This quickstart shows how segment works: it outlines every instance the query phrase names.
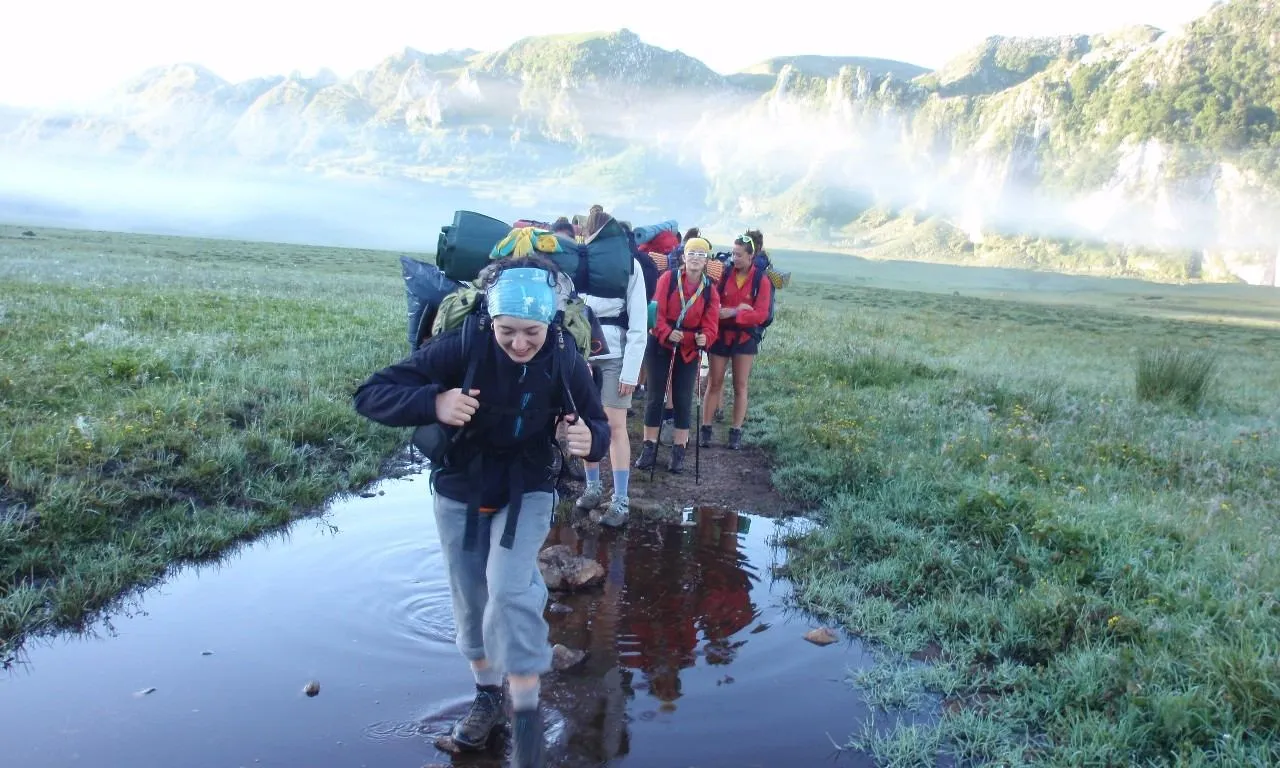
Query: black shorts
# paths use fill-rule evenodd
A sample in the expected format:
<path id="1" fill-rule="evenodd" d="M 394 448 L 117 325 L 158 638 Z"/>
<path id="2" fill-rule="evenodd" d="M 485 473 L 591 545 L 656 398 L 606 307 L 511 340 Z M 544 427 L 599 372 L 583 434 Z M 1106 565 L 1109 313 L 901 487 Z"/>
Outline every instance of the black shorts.
<path id="1" fill-rule="evenodd" d="M 723 340 L 718 338 L 708 349 L 709 354 L 725 357 L 731 357 L 737 355 L 758 355 L 759 341 L 753 334 L 736 331 L 732 333 L 736 336 L 732 344 L 726 344 Z"/>

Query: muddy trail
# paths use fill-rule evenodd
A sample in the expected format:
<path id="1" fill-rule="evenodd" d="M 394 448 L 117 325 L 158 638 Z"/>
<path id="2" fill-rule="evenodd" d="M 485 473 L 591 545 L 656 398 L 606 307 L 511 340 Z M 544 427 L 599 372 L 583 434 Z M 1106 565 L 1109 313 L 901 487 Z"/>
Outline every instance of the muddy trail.
<path id="1" fill-rule="evenodd" d="M 684 471 L 678 475 L 668 470 L 671 448 L 668 430 L 664 430 L 658 451 L 657 465 L 651 470 L 635 470 L 634 463 L 641 453 L 643 394 L 636 394 L 628 424 L 631 452 L 629 491 L 631 509 L 640 519 L 659 520 L 675 519 L 683 510 L 699 506 L 712 506 L 769 517 L 800 516 L 804 511 L 784 498 L 772 486 L 770 462 L 764 451 L 744 441 L 739 451 L 726 448 L 729 426 L 727 420 L 715 423 L 712 447 L 699 449 L 696 445 L 696 427 L 691 430 Z M 579 479 L 566 478 L 560 485 L 561 494 L 568 502 L 577 499 L 585 484 Z M 612 491 L 611 462 L 607 457 L 601 464 L 601 475 L 606 491 Z M 582 462 L 575 461 L 569 466 L 579 471 Z"/>

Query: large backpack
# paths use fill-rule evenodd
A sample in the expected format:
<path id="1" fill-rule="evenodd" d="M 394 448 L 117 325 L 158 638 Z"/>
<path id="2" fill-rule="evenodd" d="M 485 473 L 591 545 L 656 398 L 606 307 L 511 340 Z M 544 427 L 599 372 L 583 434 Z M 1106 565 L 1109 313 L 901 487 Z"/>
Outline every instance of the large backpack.
<path id="1" fill-rule="evenodd" d="M 579 292 L 604 298 L 625 298 L 634 263 L 630 241 L 620 224 L 612 219 L 586 242 L 580 243 L 537 226 L 515 228 L 498 220 L 471 211 L 455 211 L 453 225 L 442 227 L 437 247 L 436 262 L 448 278 L 461 282 L 474 280 L 491 260 L 510 255 L 511 248 L 523 238 L 530 238 L 537 243 L 537 250 L 556 264 L 559 269 L 570 277 Z"/>
<path id="2" fill-rule="evenodd" d="M 461 388 L 465 392 L 472 390 L 479 366 L 492 354 L 491 333 L 491 319 L 488 313 L 486 295 L 477 279 L 474 284 L 466 285 L 451 294 L 441 303 L 429 334 L 419 341 L 419 347 L 453 332 L 461 334 L 462 356 L 468 362 Z M 578 357 L 584 358 L 578 339 L 584 325 L 586 329 L 586 344 L 591 342 L 591 329 L 588 319 L 590 309 L 575 295 L 566 309 L 557 313 L 548 330 L 547 343 L 555 344 L 552 366 L 553 376 L 561 385 L 561 413 L 577 413 L 568 377 Z M 411 441 L 430 460 L 433 467 L 450 466 L 452 453 L 466 435 L 468 427 L 456 428 L 437 423 L 416 427 Z"/>

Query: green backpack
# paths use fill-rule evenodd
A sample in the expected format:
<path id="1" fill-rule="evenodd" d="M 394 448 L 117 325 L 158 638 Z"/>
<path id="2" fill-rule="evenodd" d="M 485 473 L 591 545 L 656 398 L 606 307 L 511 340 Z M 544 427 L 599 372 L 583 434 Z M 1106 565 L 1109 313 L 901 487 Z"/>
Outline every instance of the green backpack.
<path id="1" fill-rule="evenodd" d="M 419 339 L 419 345 L 426 339 L 452 329 L 462 327 L 467 317 L 483 312 L 487 321 L 487 310 L 484 306 L 485 295 L 479 278 L 452 292 L 442 300 L 437 310 L 429 333 Z M 583 357 L 588 357 L 604 353 L 607 349 L 598 321 L 594 319 L 594 314 L 582 298 L 575 294 L 568 299 L 565 309 L 555 322 L 572 336 L 578 350 L 587 350 Z"/>

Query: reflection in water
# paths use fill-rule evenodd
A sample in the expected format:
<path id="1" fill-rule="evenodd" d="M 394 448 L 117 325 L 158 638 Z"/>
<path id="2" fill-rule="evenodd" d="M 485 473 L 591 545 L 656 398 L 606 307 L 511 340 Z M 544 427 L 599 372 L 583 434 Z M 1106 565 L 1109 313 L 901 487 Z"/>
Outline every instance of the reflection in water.
<path id="1" fill-rule="evenodd" d="M 691 509 L 685 524 L 632 526 L 622 532 L 592 527 L 584 531 L 565 521 L 552 528 L 546 544 L 563 544 L 600 563 L 607 574 L 599 592 L 565 596 L 560 602 L 574 609 L 571 613 L 549 612 L 553 641 L 589 651 L 585 668 L 577 675 L 562 677 L 564 690 L 553 691 L 575 710 L 572 720 L 580 730 L 569 737 L 569 752 L 589 760 L 604 761 L 628 754 L 625 710 L 638 691 L 657 701 L 659 712 L 673 713 L 682 694 L 681 671 L 694 667 L 700 656 L 710 665 L 730 665 L 746 638 L 735 639 L 759 614 L 750 594 L 758 575 L 739 547 L 739 522 L 749 520 L 735 512 L 709 507 Z"/>
<path id="2" fill-rule="evenodd" d="M 99 635 L 64 635 L 32 641 L 22 662 L 0 675 L 0 732 L 7 736 L 0 765 L 33 768 L 180 766 L 192 768 L 235 766 L 422 766 L 448 762 L 459 768 L 502 768 L 501 754 L 447 757 L 432 744 L 465 711 L 473 690 L 471 674 L 457 653 L 443 560 L 425 485 L 413 476 L 380 484 L 387 495 L 335 503 L 324 520 L 308 520 L 239 550 L 219 564 L 184 569 L 131 603 L 132 613 L 98 624 Z M 832 757 L 831 739 L 841 741 L 869 715 L 857 693 L 844 682 L 846 669 L 873 663 L 857 642 L 819 648 L 801 639 L 811 620 L 781 607 L 791 585 L 767 574 L 774 555 L 767 538 L 783 522 L 700 508 L 683 524 L 634 523 L 620 531 L 557 525 L 548 539 L 598 561 L 607 573 L 602 586 L 562 597 L 548 613 L 553 641 L 589 652 L 582 665 L 543 678 L 543 705 L 552 766 L 559 768 L 820 765 Z M 320 682 L 320 695 L 307 698 L 301 688 L 309 679 Z"/>

